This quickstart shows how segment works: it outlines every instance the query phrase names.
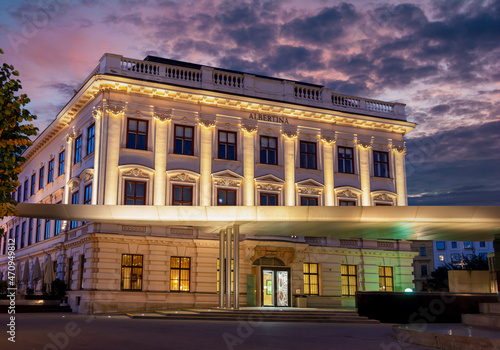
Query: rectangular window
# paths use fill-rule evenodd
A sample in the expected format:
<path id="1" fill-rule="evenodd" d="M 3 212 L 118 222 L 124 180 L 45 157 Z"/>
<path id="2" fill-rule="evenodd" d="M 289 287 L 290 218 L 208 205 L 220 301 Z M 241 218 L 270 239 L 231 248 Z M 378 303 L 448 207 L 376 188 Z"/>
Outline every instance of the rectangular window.
<path id="1" fill-rule="evenodd" d="M 480 260 L 486 261 L 488 260 L 487 255 L 487 253 L 479 253 L 478 256 Z"/>
<path id="2" fill-rule="evenodd" d="M 237 158 L 236 149 L 236 136 L 237 136 L 235 132 L 221 131 L 219 129 L 218 136 L 218 159 L 234 160 L 238 159 Z"/>
<path id="3" fill-rule="evenodd" d="M 220 206 L 230 206 L 236 205 L 236 190 L 235 190 L 218 189 L 217 194 L 217 205 Z"/>
<path id="4" fill-rule="evenodd" d="M 86 260 L 84 255 L 81 255 L 80 259 L 80 263 L 79 282 L 79 289 L 82 290 L 83 288 L 84 278 L 85 266 Z M 123 286 L 123 283 L 122 284 Z"/>
<path id="5" fill-rule="evenodd" d="M 260 136 L 260 163 L 265 164 L 270 164 L 277 165 L 277 138 L 275 137 L 264 136 Z"/>
<path id="6" fill-rule="evenodd" d="M 300 166 L 301 168 L 312 169 L 317 169 L 316 152 L 316 143 L 314 142 L 300 141 Z"/>
<path id="7" fill-rule="evenodd" d="M 19 225 L 16 225 L 15 230 L 15 247 L 18 249 L 20 249 L 21 243 L 19 240 Z"/>
<path id="8" fill-rule="evenodd" d="M 445 248 L 445 242 L 443 241 L 437 241 L 436 244 L 436 249 L 439 250 L 444 250 Z"/>
<path id="9" fill-rule="evenodd" d="M 31 179 L 31 183 L 30 196 L 33 196 L 34 195 L 36 191 L 35 192 L 36 186 L 36 173 L 34 173 L 33 175 L 32 173 Z"/>
<path id="10" fill-rule="evenodd" d="M 54 236 L 57 236 L 61 231 L 61 220 L 55 220 L 54 231 Z M 55 204 L 61 204 L 62 202 L 60 201 Z"/>
<path id="11" fill-rule="evenodd" d="M 135 119 L 128 119 L 127 132 L 127 148 L 134 149 L 145 150 L 147 149 L 148 129 L 148 122 L 146 121 Z"/>
<path id="12" fill-rule="evenodd" d="M 354 296 L 357 290 L 357 265 L 347 265 L 341 264 L 341 274 L 342 292 L 342 296 Z"/>
<path id="13" fill-rule="evenodd" d="M 44 167 L 41 167 L 39 171 L 39 189 L 43 189 L 44 185 Z"/>
<path id="14" fill-rule="evenodd" d="M 379 290 L 382 291 L 394 291 L 393 278 L 393 267 L 383 266 L 379 266 Z"/>
<path id="15" fill-rule="evenodd" d="M 427 265 L 421 265 L 421 276 L 427 276 L 427 274 L 428 276 Z"/>
<path id="16" fill-rule="evenodd" d="M 422 256 L 426 256 L 426 248 L 424 247 L 420 247 L 420 255 Z"/>
<path id="17" fill-rule="evenodd" d="M 26 245 L 28 246 L 32 244 L 33 230 L 33 220 L 35 220 L 31 218 L 32 219 L 29 219 L 28 237 L 27 243 Z"/>
<path id="18" fill-rule="evenodd" d="M 339 206 L 356 206 L 356 201 L 343 200 L 339 200 Z"/>
<path id="19" fill-rule="evenodd" d="M 73 267 L 73 259 L 71 256 L 68 260 L 67 279 L 67 290 L 71 290 L 72 279 Z"/>
<path id="20" fill-rule="evenodd" d="M 353 148 L 347 147 L 338 147 L 338 168 L 340 173 L 347 173 L 354 174 L 354 160 L 353 158 L 354 152 Z"/>
<path id="21" fill-rule="evenodd" d="M 121 290 L 142 290 L 143 266 L 143 255 L 124 254 L 122 255 L 121 278 Z"/>
<path id="22" fill-rule="evenodd" d="M 452 264 L 453 263 L 455 263 L 460 261 L 460 254 L 456 253 L 452 253 L 450 256 Z"/>
<path id="23" fill-rule="evenodd" d="M 75 143 L 74 160 L 74 164 L 76 164 L 81 161 L 81 157 L 82 141 L 82 137 L 81 135 L 76 138 Z"/>
<path id="24" fill-rule="evenodd" d="M 45 222 L 45 234 L 44 239 L 49 239 L 50 237 L 50 220 L 46 219 Z"/>
<path id="25" fill-rule="evenodd" d="M 486 245 L 485 241 L 480 241 L 479 244 L 480 247 L 482 248 L 486 247 Z"/>
<path id="26" fill-rule="evenodd" d="M 439 254 L 438 259 L 440 262 L 444 262 L 444 255 L 440 255 Z"/>
<path id="27" fill-rule="evenodd" d="M 59 176 L 63 175 L 65 170 L 64 171 L 65 163 L 65 152 L 63 149 L 63 151 L 59 153 L 59 157 L 58 172 L 58 176 Z"/>
<path id="28" fill-rule="evenodd" d="M 190 290 L 190 257 L 171 257 L 170 276 L 170 291 L 189 292 Z"/>
<path id="29" fill-rule="evenodd" d="M 319 271 L 317 263 L 303 263 L 304 289 L 304 294 L 309 295 L 319 295 Z"/>
<path id="30" fill-rule="evenodd" d="M 277 194 L 261 193 L 260 194 L 260 205 L 263 206 L 277 206 L 278 204 L 278 196 Z"/>
<path id="31" fill-rule="evenodd" d="M 28 199 L 28 189 L 29 185 L 28 180 L 25 180 L 24 185 L 23 201 L 27 201 Z"/>
<path id="32" fill-rule="evenodd" d="M 307 197 L 303 196 L 302 198 L 301 196 L 301 206 L 318 206 L 318 198 L 311 197 Z"/>
<path id="33" fill-rule="evenodd" d="M 191 206 L 193 205 L 192 200 L 193 186 L 188 186 L 174 185 L 173 188 L 173 192 L 172 205 L 177 206 Z"/>
<path id="34" fill-rule="evenodd" d="M 125 181 L 125 205 L 146 205 L 146 182 L 130 181 Z"/>
<path id="35" fill-rule="evenodd" d="M 22 202 L 22 188 L 20 185 L 17 190 L 17 202 L 20 203 Z"/>
<path id="36" fill-rule="evenodd" d="M 72 194 L 71 204 L 79 204 L 79 191 L 77 191 L 73 193 Z M 70 229 L 73 229 L 78 227 L 78 221 L 71 221 L 70 224 Z"/>
<path id="37" fill-rule="evenodd" d="M 470 249 L 474 248 L 472 246 L 472 242 L 470 241 L 465 241 L 464 244 L 464 248 L 466 249 Z"/>
<path id="38" fill-rule="evenodd" d="M 220 290 L 220 259 L 217 259 L 217 292 L 221 291 Z M 231 259 L 231 290 L 233 293 L 234 270 L 234 261 L 235 260 Z"/>
<path id="39" fill-rule="evenodd" d="M 193 146 L 194 132 L 194 128 L 190 126 L 175 125 L 174 153 L 177 154 L 189 155 L 193 155 Z"/>
<path id="40" fill-rule="evenodd" d="M 42 219 L 36 219 L 36 235 L 35 239 L 36 243 L 40 242 L 41 240 L 41 231 Z"/>
<path id="41" fill-rule="evenodd" d="M 49 183 L 53 182 L 54 172 L 54 159 L 51 159 L 48 164 L 48 176 L 47 183 Z"/>
<path id="42" fill-rule="evenodd" d="M 83 204 L 89 205 L 90 203 L 91 205 L 92 195 L 92 184 L 88 184 L 90 185 L 86 185 L 84 189 L 84 200 Z"/>
<path id="43" fill-rule="evenodd" d="M 88 127 L 87 132 L 87 155 L 88 155 L 94 152 L 95 146 L 95 123 Z"/>
<path id="44" fill-rule="evenodd" d="M 451 248 L 457 248 L 457 242 L 456 241 L 452 241 L 451 244 Z"/>
<path id="45" fill-rule="evenodd" d="M 21 248 L 25 247 L 26 245 L 26 240 L 25 242 L 26 236 L 26 221 L 24 221 L 22 222 L 21 231 L 21 245 L 20 243 Z"/>
<path id="46" fill-rule="evenodd" d="M 389 156 L 387 152 L 373 151 L 374 163 L 374 176 L 379 177 L 383 177 L 388 178 L 389 176 Z"/>

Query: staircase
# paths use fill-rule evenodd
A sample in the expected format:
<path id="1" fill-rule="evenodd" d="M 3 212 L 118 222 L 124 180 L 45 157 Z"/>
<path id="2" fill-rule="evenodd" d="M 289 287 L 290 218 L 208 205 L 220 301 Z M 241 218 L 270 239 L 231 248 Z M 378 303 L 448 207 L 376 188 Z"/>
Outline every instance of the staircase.
<path id="1" fill-rule="evenodd" d="M 354 311 L 346 310 L 294 309 L 252 309 L 228 310 L 214 308 L 210 309 L 193 309 L 171 310 L 158 310 L 154 312 L 133 312 L 125 314 L 134 319 L 153 319 L 176 320 L 196 320 L 219 321 L 238 321 L 261 322 L 291 322 L 314 323 L 333 323 L 366 324 L 379 324 L 379 321 L 360 316 Z"/>
<path id="2" fill-rule="evenodd" d="M 471 326 L 485 327 L 494 328 L 500 329 L 500 303 L 480 303 L 479 308 L 480 314 L 462 314 L 462 322 L 464 325 Z"/>

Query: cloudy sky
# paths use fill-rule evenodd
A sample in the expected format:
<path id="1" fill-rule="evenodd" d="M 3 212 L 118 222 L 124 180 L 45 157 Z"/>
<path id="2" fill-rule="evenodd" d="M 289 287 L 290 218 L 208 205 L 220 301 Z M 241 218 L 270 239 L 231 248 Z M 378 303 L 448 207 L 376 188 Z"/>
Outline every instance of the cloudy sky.
<path id="1" fill-rule="evenodd" d="M 325 85 L 340 93 L 406 103 L 408 119 L 419 124 L 417 129 L 407 136 L 407 163 L 409 203 L 413 205 L 500 205 L 500 0 L 360 1 L 343 2 L 324 0 L 172 1 L 50 0 L 11 1 L 0 0 L 0 46 L 5 52 L 1 59 L 19 69 L 24 89 L 31 99 L 30 110 L 38 116 L 37 125 L 42 131 L 69 99 L 73 91 L 98 63 L 102 54 L 108 52 L 141 59 L 149 54 L 186 61 Z"/>

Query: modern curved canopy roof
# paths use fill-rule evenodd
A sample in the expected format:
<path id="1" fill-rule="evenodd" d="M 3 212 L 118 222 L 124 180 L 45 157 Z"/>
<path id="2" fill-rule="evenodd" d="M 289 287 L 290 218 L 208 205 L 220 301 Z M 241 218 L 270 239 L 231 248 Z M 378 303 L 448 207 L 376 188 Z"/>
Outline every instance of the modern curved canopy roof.
<path id="1" fill-rule="evenodd" d="M 80 221 L 134 225 L 162 225 L 192 227 L 207 232 L 216 232 L 230 225 L 239 224 L 241 234 L 286 236 L 290 235 L 341 238 L 392 239 L 427 240 L 492 240 L 495 235 L 500 235 L 500 207 L 482 206 L 403 206 L 331 207 L 243 206 L 205 207 L 98 205 L 44 204 L 18 204 L 17 208 L 22 217 Z"/>

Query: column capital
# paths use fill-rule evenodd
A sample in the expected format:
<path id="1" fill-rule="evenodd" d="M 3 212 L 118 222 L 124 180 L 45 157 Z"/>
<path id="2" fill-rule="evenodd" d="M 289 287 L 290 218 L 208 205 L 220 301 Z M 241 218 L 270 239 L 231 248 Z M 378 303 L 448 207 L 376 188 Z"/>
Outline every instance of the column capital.
<path id="1" fill-rule="evenodd" d="M 406 154 L 407 150 L 404 143 L 402 144 L 391 145 L 391 148 L 393 152 L 399 155 L 403 155 Z"/>
<path id="2" fill-rule="evenodd" d="M 253 134 L 257 133 L 258 127 L 255 125 L 248 125 L 242 124 L 241 127 L 245 134 L 249 135 L 253 135 Z"/>
<path id="3" fill-rule="evenodd" d="M 102 116 L 102 112 L 103 110 L 102 106 L 94 106 L 92 112 L 93 118 L 97 120 L 98 119 Z"/>

